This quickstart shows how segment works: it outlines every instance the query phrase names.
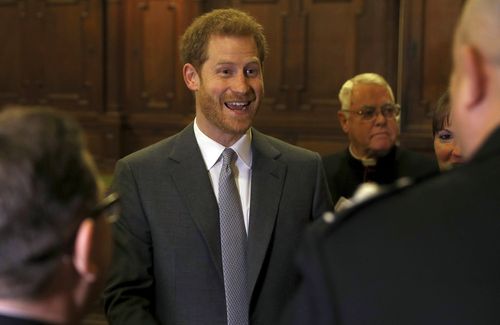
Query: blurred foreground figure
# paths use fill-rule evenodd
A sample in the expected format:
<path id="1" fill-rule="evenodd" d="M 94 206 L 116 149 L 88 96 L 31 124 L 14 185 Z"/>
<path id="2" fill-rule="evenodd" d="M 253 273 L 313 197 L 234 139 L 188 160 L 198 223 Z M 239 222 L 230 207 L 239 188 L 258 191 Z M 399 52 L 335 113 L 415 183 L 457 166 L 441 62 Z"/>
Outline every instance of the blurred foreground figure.
<path id="1" fill-rule="evenodd" d="M 105 219 L 116 200 L 115 196 L 108 197 L 106 201 L 99 201 L 101 195 L 92 161 L 83 143 L 80 129 L 74 121 L 52 110 L 40 108 L 12 107 L 0 112 L 0 324 L 76 324 L 84 314 L 90 302 L 96 297 L 101 289 L 111 252 L 110 228 Z"/>
<path id="2" fill-rule="evenodd" d="M 302 276 L 302 284 L 284 320 L 284 324 L 455 324 L 495 324 L 499 322 L 500 290 L 500 167 L 500 17 L 500 0 L 472 0 L 466 2 L 456 33 L 453 51 L 453 71 L 451 79 L 451 118 L 466 162 L 460 167 L 410 186 L 401 186 L 392 192 L 364 202 L 333 217 L 325 217 L 326 222 L 316 224 L 309 233 L 298 260 Z"/>

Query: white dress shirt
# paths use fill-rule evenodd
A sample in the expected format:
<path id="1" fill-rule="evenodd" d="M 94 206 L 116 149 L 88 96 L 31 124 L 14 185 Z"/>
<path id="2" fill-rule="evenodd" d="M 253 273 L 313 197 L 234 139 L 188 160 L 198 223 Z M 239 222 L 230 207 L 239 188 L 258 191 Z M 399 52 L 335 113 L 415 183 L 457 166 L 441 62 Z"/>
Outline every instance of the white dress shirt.
<path id="1" fill-rule="evenodd" d="M 230 147 L 236 152 L 238 157 L 233 167 L 233 171 L 235 175 L 236 185 L 238 189 L 241 201 L 246 231 L 248 235 L 250 208 L 252 161 L 251 138 L 252 140 L 251 130 L 249 129 L 246 134 L 241 137 L 237 142 Z M 194 124 L 194 129 L 195 137 L 203 157 L 212 185 L 217 201 L 219 200 L 218 186 L 219 178 L 222 165 L 222 159 L 221 155 L 225 147 L 207 136 L 200 130 L 195 119 Z"/>

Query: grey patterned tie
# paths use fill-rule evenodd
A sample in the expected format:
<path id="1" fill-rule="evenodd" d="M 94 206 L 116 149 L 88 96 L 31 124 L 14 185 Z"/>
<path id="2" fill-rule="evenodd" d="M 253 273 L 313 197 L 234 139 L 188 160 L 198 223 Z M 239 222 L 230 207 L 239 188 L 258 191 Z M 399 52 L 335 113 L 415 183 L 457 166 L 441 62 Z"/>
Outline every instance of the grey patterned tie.
<path id="1" fill-rule="evenodd" d="M 237 156 L 231 148 L 226 148 L 222 154 L 223 161 L 219 181 L 219 202 L 221 245 L 227 316 L 227 325 L 247 325 L 249 317 L 248 312 L 249 306 L 247 290 L 247 237 L 245 229 L 240 197 L 236 185 L 231 166 L 232 162 L 236 160 Z"/>

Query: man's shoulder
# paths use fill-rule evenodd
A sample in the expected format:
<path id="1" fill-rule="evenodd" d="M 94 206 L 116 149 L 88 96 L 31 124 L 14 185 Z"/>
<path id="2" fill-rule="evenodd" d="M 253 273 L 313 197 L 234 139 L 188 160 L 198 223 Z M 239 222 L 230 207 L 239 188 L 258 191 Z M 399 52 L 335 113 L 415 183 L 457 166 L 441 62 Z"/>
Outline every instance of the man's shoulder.
<path id="1" fill-rule="evenodd" d="M 163 160 L 168 157 L 169 157 L 175 148 L 176 144 L 180 141 L 184 141 L 180 138 L 185 138 L 187 134 L 189 126 L 187 128 L 171 136 L 149 145 L 136 151 L 131 153 L 124 157 L 120 159 L 120 163 L 135 164 L 146 164 L 149 162 L 155 162 L 159 160 Z M 193 140 L 194 138 L 194 132 L 193 134 Z"/>
<path id="2" fill-rule="evenodd" d="M 119 160 L 121 163 L 134 164 L 143 164 L 149 161 L 154 161 L 162 157 L 167 156 L 171 149 L 175 140 L 175 134 L 174 136 L 164 139 L 140 149 L 134 152 L 127 155 Z"/>

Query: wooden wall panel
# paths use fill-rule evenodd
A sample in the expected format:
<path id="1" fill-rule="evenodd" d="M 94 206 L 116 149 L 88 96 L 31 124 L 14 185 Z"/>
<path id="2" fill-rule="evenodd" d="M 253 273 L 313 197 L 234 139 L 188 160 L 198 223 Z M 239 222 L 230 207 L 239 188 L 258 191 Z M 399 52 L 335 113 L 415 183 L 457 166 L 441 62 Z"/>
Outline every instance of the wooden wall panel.
<path id="1" fill-rule="evenodd" d="M 463 0 L 447 0 L 439 1 L 417 0 L 401 0 L 400 49 L 400 65 L 399 70 L 401 87 L 399 95 L 403 109 L 401 143 L 407 147 L 426 152 L 432 151 L 431 119 L 432 109 L 440 95 L 447 87 L 451 66 L 451 49 L 454 27 L 461 8 L 463 4 Z"/>
<path id="2" fill-rule="evenodd" d="M 105 48 L 105 61 L 103 73 L 104 73 L 105 86 L 103 95 L 105 102 L 105 110 L 108 112 L 118 112 L 123 110 L 125 73 L 124 72 L 124 43 L 125 39 L 124 30 L 124 17 L 125 7 L 122 0 L 108 0 L 106 3 L 104 21 L 104 29 L 103 29 Z"/>
<path id="3" fill-rule="evenodd" d="M 194 119 L 194 99 L 184 84 L 178 50 L 178 43 L 179 37 L 195 16 L 201 14 L 199 1 L 131 0 L 126 2 L 124 27 L 125 41 L 124 61 L 125 79 L 125 100 L 122 114 L 123 118 L 122 154 L 124 155 L 139 149 L 181 129 Z"/>
<path id="4" fill-rule="evenodd" d="M 4 0 L 0 2 L 0 42 L 1 46 L 0 55 L 0 70 L 1 74 L 0 83 L 0 104 L 11 103 L 19 103 L 26 100 L 27 96 L 27 88 L 25 67 L 23 55 L 26 52 L 24 35 L 26 35 L 25 29 L 28 29 L 25 18 L 26 14 L 25 8 L 26 4 L 25 1 L 20 1 Z"/>
<path id="5" fill-rule="evenodd" d="M 232 6 L 252 13 L 263 25 L 270 45 L 270 54 L 264 65 L 266 95 L 255 123 L 260 130 L 289 142 L 327 154 L 343 148 L 348 141 L 337 123 L 336 112 L 339 108 L 337 94 L 342 83 L 357 73 L 370 71 L 382 74 L 390 83 L 403 107 L 401 144 L 409 148 L 430 152 L 431 146 L 429 113 L 437 97 L 447 86 L 450 69 L 450 51 L 453 29 L 463 0 L 143 0 L 0 0 L 0 72 L 5 78 L 0 79 L 0 103 L 45 104 L 63 108 L 73 112 L 86 128 L 90 146 L 100 162 L 110 169 L 117 158 L 177 132 L 194 119 L 193 97 L 184 85 L 178 54 L 178 38 L 195 16 L 215 8 Z"/>
<path id="6" fill-rule="evenodd" d="M 363 6 L 364 0 L 348 1 L 320 1 L 306 1 L 299 17 L 300 34 L 303 35 L 303 47 L 298 56 L 299 61 L 295 73 L 297 77 L 295 87 L 297 93 L 293 101 L 298 103 L 298 110 L 313 111 L 318 115 L 330 115 L 339 108 L 339 102 L 337 98 L 338 90 L 345 80 L 346 76 L 352 76 L 356 70 L 357 53 L 356 49 L 358 32 L 357 22 Z"/>
<path id="7" fill-rule="evenodd" d="M 446 89 L 448 85 L 452 64 L 452 50 L 454 30 L 456 23 L 456 19 L 459 15 L 463 1 L 451 0 L 442 0 L 440 1 L 427 1 L 425 4 L 425 16 L 423 42 L 423 67 L 422 81 L 425 87 L 422 87 L 422 93 L 423 103 L 427 111 L 431 112 L 436 101 Z M 444 18 L 446 20 L 443 24 Z"/>
<path id="8" fill-rule="evenodd" d="M 102 6 L 98 0 L 76 1 L 47 0 L 38 2 L 34 7 L 34 23 L 40 37 L 32 40 L 33 48 L 32 56 L 38 59 L 33 76 L 37 91 L 38 104 L 49 105 L 75 110 L 91 111 L 102 110 L 102 71 L 103 67 L 102 52 Z"/>
<path id="9" fill-rule="evenodd" d="M 127 98 L 128 110 L 145 112 L 152 111 L 170 111 L 174 109 L 173 101 L 180 81 L 180 66 L 178 61 L 177 40 L 177 27 L 178 13 L 170 1 L 131 1 L 127 2 L 129 12 L 127 23 L 130 27 L 126 30 L 131 33 L 127 41 Z"/>

